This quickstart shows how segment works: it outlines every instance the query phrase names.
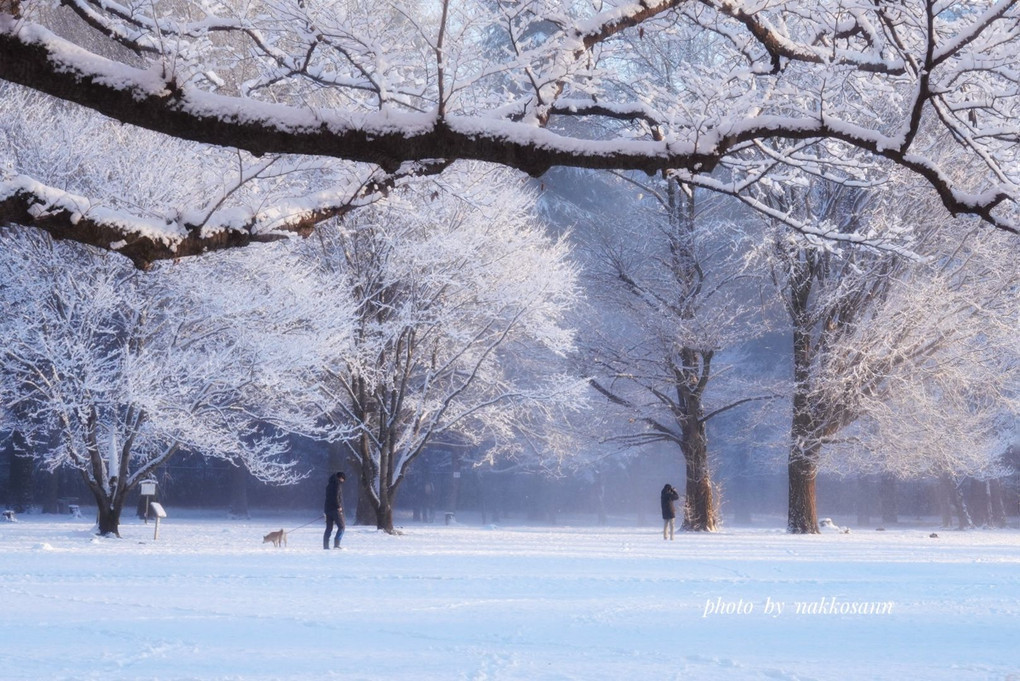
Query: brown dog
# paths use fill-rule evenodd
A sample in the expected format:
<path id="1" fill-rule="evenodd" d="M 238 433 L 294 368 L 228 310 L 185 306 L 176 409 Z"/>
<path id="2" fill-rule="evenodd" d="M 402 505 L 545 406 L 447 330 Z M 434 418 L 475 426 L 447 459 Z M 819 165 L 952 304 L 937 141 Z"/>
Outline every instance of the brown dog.
<path id="1" fill-rule="evenodd" d="M 285 530 L 281 529 L 280 530 L 272 532 L 264 536 L 263 543 L 267 543 L 272 542 L 275 547 L 281 547 L 281 545 L 285 547 L 287 543 Z"/>

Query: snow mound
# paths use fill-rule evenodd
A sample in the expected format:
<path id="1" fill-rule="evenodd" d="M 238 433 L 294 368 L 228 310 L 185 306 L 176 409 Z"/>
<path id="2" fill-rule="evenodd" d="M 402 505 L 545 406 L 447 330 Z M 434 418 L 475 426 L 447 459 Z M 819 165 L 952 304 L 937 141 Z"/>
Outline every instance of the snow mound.
<path id="1" fill-rule="evenodd" d="M 831 518 L 825 518 L 819 521 L 819 527 L 822 533 L 830 533 L 849 534 L 849 528 L 841 527 L 833 522 Z"/>

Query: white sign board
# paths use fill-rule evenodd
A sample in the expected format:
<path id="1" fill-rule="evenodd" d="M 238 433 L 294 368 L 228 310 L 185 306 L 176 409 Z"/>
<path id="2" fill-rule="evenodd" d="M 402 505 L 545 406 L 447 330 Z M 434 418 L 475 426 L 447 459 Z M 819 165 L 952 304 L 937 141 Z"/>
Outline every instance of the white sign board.
<path id="1" fill-rule="evenodd" d="M 156 493 L 156 481 L 142 481 L 140 484 L 140 492 L 142 496 L 154 496 Z"/>
<path id="2" fill-rule="evenodd" d="M 167 515 L 163 507 L 159 503 L 155 502 L 151 502 L 150 507 L 152 511 L 156 516 L 158 518 L 166 518 Z"/>

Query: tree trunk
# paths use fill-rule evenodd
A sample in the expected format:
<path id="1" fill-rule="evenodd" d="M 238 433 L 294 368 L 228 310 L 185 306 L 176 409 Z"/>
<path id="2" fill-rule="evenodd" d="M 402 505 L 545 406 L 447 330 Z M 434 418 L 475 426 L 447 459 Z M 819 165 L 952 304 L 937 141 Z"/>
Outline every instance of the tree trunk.
<path id="1" fill-rule="evenodd" d="M 805 446 L 800 443 L 813 439 L 814 431 L 809 420 L 799 419 L 795 413 L 788 465 L 788 532 L 795 534 L 819 534 L 816 492 L 817 462 L 819 454 L 819 445 L 813 444 Z"/>
<path id="2" fill-rule="evenodd" d="M 974 525 L 966 501 L 961 491 L 958 486 L 954 485 L 953 501 L 956 506 L 959 520 L 959 529 L 971 529 Z"/>
<path id="3" fill-rule="evenodd" d="M 990 516 L 990 525 L 997 528 L 1003 528 L 1007 526 L 1007 520 L 1003 496 L 1002 483 L 1002 479 L 997 478 L 988 481 L 988 486 L 990 505 L 989 518 Z"/>
<path id="4" fill-rule="evenodd" d="M 703 476 L 699 478 L 693 478 L 688 475 L 685 493 L 684 518 L 682 525 L 683 531 L 706 531 L 710 532 L 716 530 L 716 522 L 713 493 L 710 481 Z"/>
<path id="5" fill-rule="evenodd" d="M 359 484 L 355 515 L 355 524 L 361 526 L 368 526 L 377 525 L 377 513 L 370 495 L 367 491 L 372 482 L 363 475 L 359 473 Z"/>
<path id="6" fill-rule="evenodd" d="M 948 501 L 951 509 L 955 510 L 959 521 L 958 529 L 968 529 L 974 526 L 963 495 L 959 485 L 954 481 L 950 475 L 946 474 L 941 476 L 940 483 L 943 493 Z M 952 516 L 950 513 L 949 524 L 952 525 Z"/>
<path id="7" fill-rule="evenodd" d="M 115 536 L 120 538 L 119 529 L 119 521 L 123 504 L 121 500 L 116 501 L 112 504 L 108 504 L 105 499 L 96 495 L 97 506 L 98 510 L 97 523 L 97 533 L 101 536 Z"/>
<path id="8" fill-rule="evenodd" d="M 371 526 L 377 524 L 377 516 L 372 498 L 374 481 L 369 466 L 371 459 L 371 449 L 366 437 L 362 434 L 354 444 L 348 444 L 351 455 L 349 461 L 357 473 L 358 491 L 354 520 L 354 524 L 361 526 Z M 336 458 L 331 450 L 330 461 L 330 466 L 337 465 L 337 469 L 331 468 L 332 471 L 341 469 Z"/>
<path id="9" fill-rule="evenodd" d="M 397 490 L 387 484 L 383 481 L 380 485 L 381 489 L 378 492 L 378 505 L 373 506 L 373 512 L 376 519 L 376 528 L 390 534 L 395 534 L 395 529 L 393 520 L 395 499 Z"/>
<path id="10" fill-rule="evenodd" d="M 821 531 L 818 525 L 816 493 L 817 462 L 819 454 L 818 425 L 812 415 L 812 405 L 810 397 L 812 344 L 807 313 L 809 286 L 797 290 L 793 303 L 793 364 L 794 376 L 793 411 L 791 427 L 791 440 L 788 464 L 789 489 L 788 508 L 788 532 L 796 534 L 817 534 Z"/>
<path id="11" fill-rule="evenodd" d="M 816 484 L 817 468 L 816 461 L 817 451 L 796 453 L 792 452 L 788 467 L 789 483 L 788 532 L 795 534 L 816 534 L 820 533 L 818 522 L 816 503 Z"/>
<path id="12" fill-rule="evenodd" d="M 380 506 L 380 508 L 376 511 L 377 523 L 377 529 L 387 532 L 389 534 L 394 534 L 395 530 L 393 522 L 393 509 L 391 503 L 387 503 Z"/>
<path id="13" fill-rule="evenodd" d="M 982 527 L 987 527 L 989 524 L 989 517 L 990 501 L 986 481 L 968 477 L 967 481 L 965 497 L 967 501 L 967 506 L 971 514 L 971 519 L 975 526 Z"/>
<path id="14" fill-rule="evenodd" d="M 683 434 L 686 477 L 683 530 L 688 531 L 714 531 L 716 527 L 716 512 L 707 455 L 707 440 L 704 421 L 684 424 Z"/>

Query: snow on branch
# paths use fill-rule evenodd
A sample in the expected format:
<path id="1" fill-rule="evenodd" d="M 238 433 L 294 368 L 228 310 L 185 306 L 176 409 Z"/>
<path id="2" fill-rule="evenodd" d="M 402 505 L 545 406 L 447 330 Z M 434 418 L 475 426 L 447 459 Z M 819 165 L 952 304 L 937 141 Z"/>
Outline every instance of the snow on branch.
<path id="1" fill-rule="evenodd" d="M 155 261 L 177 258 L 261 242 L 279 241 L 293 235 L 307 236 L 318 224 L 344 215 L 375 200 L 407 177 L 439 172 L 446 164 L 436 163 L 431 165 L 409 164 L 398 173 L 373 177 L 357 187 L 320 191 L 304 197 L 277 201 L 262 209 L 251 211 L 237 209 L 207 213 L 201 221 L 188 219 L 162 220 L 137 216 L 123 210 L 107 208 L 85 197 L 51 187 L 25 176 L 15 176 L 0 183 L 0 222 L 31 226 L 47 231 L 56 239 L 66 239 L 118 252 L 127 257 L 139 268 L 146 269 Z"/>
<path id="2" fill-rule="evenodd" d="M 408 162 L 475 160 L 497 163 L 538 177 L 554 166 L 658 172 L 671 169 L 712 184 L 720 164 L 741 157 L 752 143 L 773 148 L 771 163 L 797 163 L 783 151 L 791 141 L 834 140 L 867 153 L 872 164 L 889 161 L 914 173 L 933 187 L 950 213 L 976 216 L 1005 232 L 1020 233 L 1020 175 L 1017 170 L 1017 0 L 987 0 L 951 10 L 931 4 L 894 6 L 856 0 L 803 4 L 794 0 L 755 6 L 740 0 L 620 0 L 584 10 L 571 3 L 543 0 L 533 3 L 444 3 L 439 13 L 396 7 L 357 8 L 334 16 L 271 2 L 261 9 L 224 4 L 183 12 L 171 7 L 136 7 L 93 0 L 69 0 L 77 29 L 51 29 L 49 11 L 31 2 L 0 4 L 0 78 L 76 104 L 119 121 L 186 141 L 246 151 L 254 155 L 285 154 L 368 163 L 395 174 Z M 85 226 L 61 235 L 94 243 L 117 243 L 139 226 L 71 208 L 47 213 L 47 220 Z M 220 231 L 231 236 L 216 247 L 244 244 L 255 234 L 250 225 Z M 188 226 L 149 227 L 156 241 L 174 242 Z M 5 211 L 20 219 L 29 213 L 25 186 L 18 206 L 8 190 Z M 937 154 L 936 145 L 955 144 L 953 154 Z M 315 223 L 312 219 L 283 229 L 298 232 Z M 48 194 L 31 205 L 58 206 Z M 86 25 L 100 33 L 75 40 Z M 30 174 L 14 166 L 4 177 Z M 135 53 L 117 60 L 125 45 Z"/>

